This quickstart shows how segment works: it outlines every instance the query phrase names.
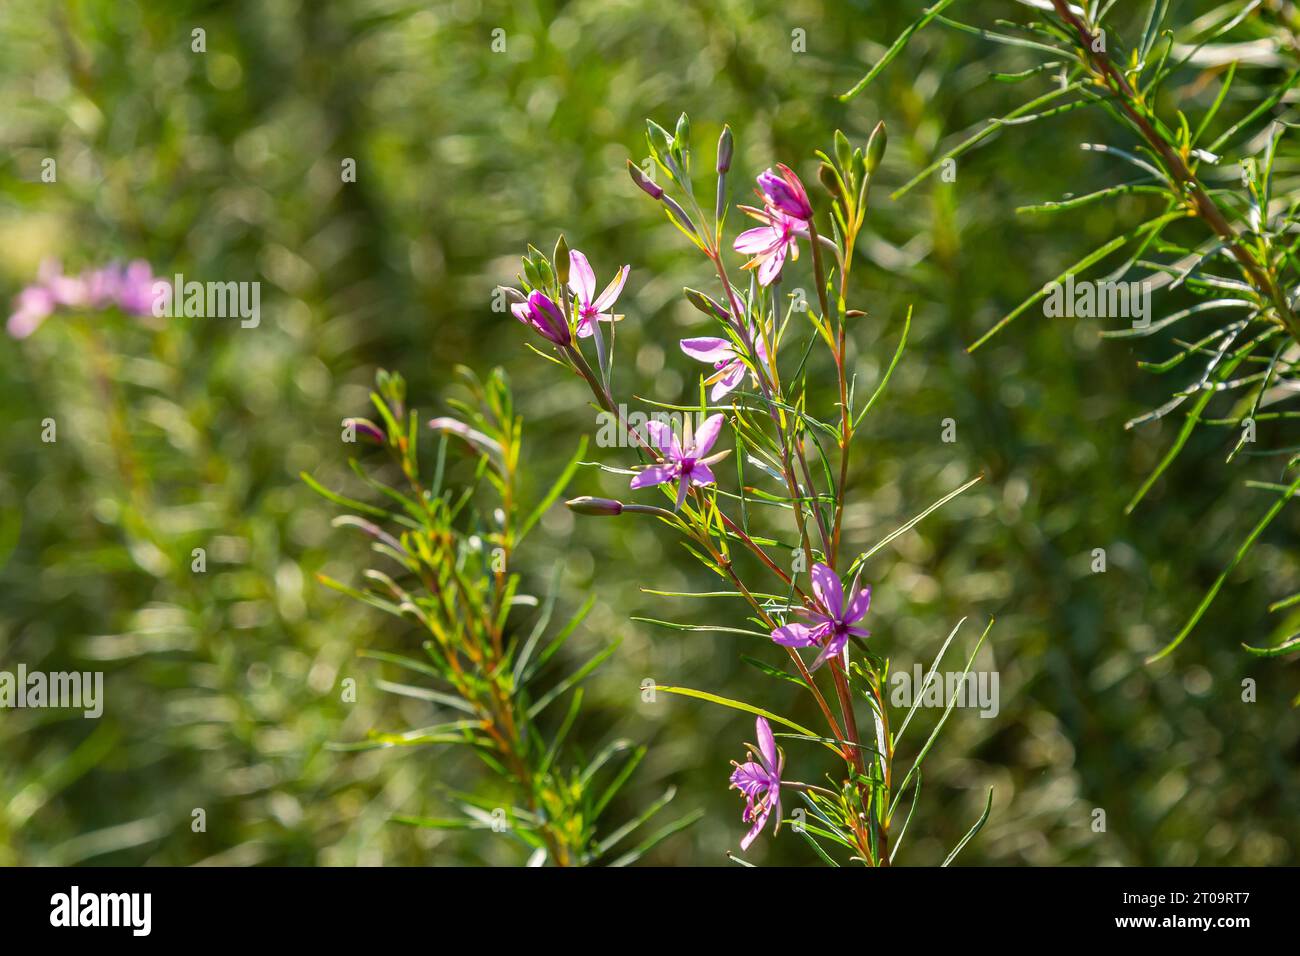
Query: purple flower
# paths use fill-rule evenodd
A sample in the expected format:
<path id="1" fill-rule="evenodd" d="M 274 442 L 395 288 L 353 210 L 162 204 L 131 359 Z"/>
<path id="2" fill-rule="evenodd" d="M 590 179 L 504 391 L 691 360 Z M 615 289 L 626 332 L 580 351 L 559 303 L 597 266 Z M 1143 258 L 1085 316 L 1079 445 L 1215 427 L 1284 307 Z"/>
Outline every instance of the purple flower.
<path id="1" fill-rule="evenodd" d="M 705 384 L 713 386 L 710 395 L 710 401 L 717 402 L 739 386 L 743 380 L 746 366 L 730 339 L 714 337 L 699 337 L 680 340 L 680 347 L 685 354 L 699 361 L 713 364 L 716 373 L 705 379 Z M 751 333 L 760 361 L 766 362 L 767 356 L 763 341 L 754 334 L 751 327 Z"/>
<path id="2" fill-rule="evenodd" d="M 536 290 L 530 293 L 526 301 L 512 306 L 511 311 L 520 321 L 530 325 L 546 339 L 562 347 L 570 344 L 571 338 L 567 322 L 561 308 L 544 293 Z"/>
<path id="3" fill-rule="evenodd" d="M 570 269 L 569 288 L 576 298 L 576 312 L 578 316 L 576 327 L 578 338 L 590 337 L 594 331 L 592 323 L 599 320 L 612 322 L 621 317 L 608 312 L 620 294 L 630 270 L 630 265 L 624 265 L 599 296 L 595 296 L 595 278 L 593 270 L 584 254 L 574 249 L 570 253 Z"/>
<path id="4" fill-rule="evenodd" d="M 765 224 L 741 233 L 734 242 L 734 250 L 753 257 L 744 265 L 746 269 L 757 267 L 759 284 L 765 286 L 770 285 L 780 274 L 787 256 L 794 260 L 798 258 L 797 236 L 808 236 L 808 224 L 773 206 L 767 206 L 762 210 L 746 206 L 739 206 L 742 211 Z"/>
<path id="5" fill-rule="evenodd" d="M 792 622 L 774 630 L 771 635 L 775 643 L 794 648 L 801 647 L 822 646 L 822 650 L 811 666 L 814 671 L 828 658 L 842 654 L 850 635 L 865 639 L 870 636 L 870 632 L 855 626 L 868 612 L 870 601 L 870 588 L 858 589 L 856 577 L 850 590 L 851 596 L 846 606 L 842 581 L 828 565 L 818 563 L 813 566 L 811 573 L 813 588 L 818 604 L 816 609 L 800 607 L 795 612 L 811 620 L 813 626 Z"/>
<path id="6" fill-rule="evenodd" d="M 732 763 L 735 768 L 730 778 L 732 788 L 739 789 L 747 801 L 741 820 L 754 824 L 740 842 L 741 849 L 746 851 L 764 827 L 770 815 L 775 811 L 778 823 L 780 819 L 780 790 L 783 761 L 766 718 L 759 717 L 755 720 L 760 761 L 751 759 L 743 764 Z"/>
<path id="7" fill-rule="evenodd" d="M 777 164 L 780 176 L 770 168 L 756 178 L 766 205 L 774 208 L 796 219 L 806 222 L 812 218 L 813 212 L 805 189 L 796 175 L 785 165 Z"/>
<path id="8" fill-rule="evenodd" d="M 662 453 L 660 463 L 649 467 L 638 473 L 631 481 L 631 488 L 637 489 L 675 480 L 679 482 L 675 507 L 680 508 L 691 485 L 713 485 L 716 479 L 709 466 L 727 456 L 725 452 L 706 457 L 719 435 L 724 419 L 723 414 L 714 414 L 705 420 L 691 439 L 689 435 L 684 449 L 668 424 L 661 421 L 650 421 L 645 424 L 653 446 Z"/>

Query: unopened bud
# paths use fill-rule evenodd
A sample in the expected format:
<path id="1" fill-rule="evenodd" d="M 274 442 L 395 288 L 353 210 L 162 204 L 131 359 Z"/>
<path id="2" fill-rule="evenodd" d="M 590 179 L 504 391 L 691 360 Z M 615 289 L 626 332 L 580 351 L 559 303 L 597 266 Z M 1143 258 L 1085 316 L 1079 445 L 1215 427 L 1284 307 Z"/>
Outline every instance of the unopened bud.
<path id="1" fill-rule="evenodd" d="M 351 427 L 354 433 L 363 437 L 374 444 L 383 445 L 387 443 L 386 433 L 376 423 L 364 418 L 349 418 L 344 420 L 345 427 Z"/>
<path id="2" fill-rule="evenodd" d="M 729 171 L 733 155 L 733 135 L 729 125 L 725 125 L 718 142 L 716 172 L 725 173 Z"/>
<path id="3" fill-rule="evenodd" d="M 671 197 L 663 196 L 662 201 L 667 208 L 670 216 L 690 234 L 695 235 L 696 231 L 693 223 L 687 214 L 678 203 L 675 202 Z"/>
<path id="4" fill-rule="evenodd" d="M 887 144 L 887 135 L 884 122 L 880 121 L 873 130 L 868 141 L 865 159 L 865 168 L 868 175 L 873 174 L 883 157 Z"/>
<path id="5" fill-rule="evenodd" d="M 729 313 L 718 303 L 707 295 L 697 290 L 689 288 L 684 288 L 684 293 L 689 302 L 698 310 L 704 314 L 726 321 L 729 317 Z"/>
<path id="6" fill-rule="evenodd" d="M 684 111 L 680 115 L 676 125 L 673 144 L 675 148 L 681 149 L 689 145 L 690 130 L 689 119 Z"/>
<path id="7" fill-rule="evenodd" d="M 639 188 L 657 201 L 663 196 L 664 190 L 643 174 L 640 168 L 629 159 L 627 165 L 632 180 Z"/>
<path id="8" fill-rule="evenodd" d="M 595 516 L 616 516 L 621 514 L 625 506 L 619 501 L 611 499 L 587 496 L 582 496 L 565 502 L 566 506 L 571 510 L 579 514 Z"/>
<path id="9" fill-rule="evenodd" d="M 569 249 L 562 233 L 556 243 L 553 258 L 557 280 L 561 286 L 566 285 L 569 279 L 570 263 Z"/>
<path id="10" fill-rule="evenodd" d="M 833 168 L 827 164 L 823 163 L 819 167 L 818 173 L 820 182 L 830 195 L 837 200 L 842 198 L 842 194 L 839 179 L 837 174 Z"/>
<path id="11" fill-rule="evenodd" d="M 837 161 L 841 169 L 848 175 L 851 169 L 852 159 L 852 147 L 847 137 L 842 131 L 837 129 L 834 135 L 834 149 Z"/>

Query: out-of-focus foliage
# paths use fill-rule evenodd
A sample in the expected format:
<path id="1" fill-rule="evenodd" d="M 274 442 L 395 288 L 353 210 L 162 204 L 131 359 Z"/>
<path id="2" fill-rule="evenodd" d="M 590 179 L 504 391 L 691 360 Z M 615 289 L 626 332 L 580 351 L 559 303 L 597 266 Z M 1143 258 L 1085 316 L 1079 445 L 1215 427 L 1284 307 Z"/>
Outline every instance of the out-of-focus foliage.
<path id="1" fill-rule="evenodd" d="M 375 367 L 399 369 L 420 412 L 438 413 L 453 364 L 507 367 L 531 435 L 529 496 L 540 497 L 593 415 L 578 385 L 539 375 L 514 318 L 493 310 L 492 287 L 512 278 L 523 237 L 564 232 L 603 275 L 630 261 L 618 348 L 650 399 L 677 401 L 699 371 L 675 346 L 698 322 L 679 294 L 697 265 L 627 179 L 625 159 L 644 160 L 643 118 L 689 112 L 702 144 L 731 122 L 742 148 L 732 166 L 737 182 L 780 159 L 814 182 L 811 154 L 839 126 L 858 144 L 881 118 L 891 133 L 858 270 L 870 311 L 851 349 L 861 387 L 874 387 L 895 349 L 907 304 L 916 306 L 909 351 L 863 436 L 846 546 L 859 547 L 981 469 L 986 481 L 872 560 L 872 634 L 900 669 L 929 661 L 959 616 L 998 617 L 988 643 L 1002 680 L 997 718 L 956 711 L 928 767 L 908 852 L 913 863 L 940 862 L 996 788 L 992 816 L 960 863 L 1294 863 L 1300 850 L 1300 734 L 1290 702 L 1300 688 L 1294 664 L 1247 658 L 1238 643 L 1274 643 L 1267 603 L 1300 589 L 1295 509 L 1282 513 L 1178 654 L 1147 667 L 1141 661 L 1176 632 L 1258 515 L 1237 489 L 1224 438 L 1204 429 L 1131 518 L 1122 509 L 1169 443 L 1175 421 L 1126 434 L 1122 423 L 1166 399 L 1165 385 L 1134 366 L 1142 351 L 1099 339 L 1100 321 L 1029 318 L 970 357 L 964 348 L 1039 285 L 1111 237 L 1117 217 L 1136 216 L 1138 197 L 1052 221 L 1014 216 L 1015 207 L 1111 184 L 1110 173 L 1077 144 L 1104 140 L 1103 117 L 1071 114 L 996 135 L 959 161 L 954 181 L 931 180 L 894 203 L 886 198 L 963 134 L 1023 103 L 1022 89 L 986 81 L 1008 52 L 973 36 L 928 27 L 853 104 L 835 101 L 921 11 L 921 2 L 406 3 L 390 0 L 141 3 L 79 0 L 0 6 L 0 295 L 16 293 L 48 255 L 70 267 L 144 256 L 165 276 L 262 283 L 262 323 L 176 318 L 155 329 L 125 318 L 53 318 L 27 341 L 0 341 L 0 668 L 105 670 L 106 713 L 96 722 L 53 710 L 0 713 L 0 863 L 518 863 L 516 847 L 389 823 L 394 815 L 437 816 L 472 759 L 441 750 L 340 754 L 326 745 L 429 715 L 418 700 L 395 705 L 372 685 L 382 674 L 358 649 L 401 651 L 412 634 L 314 584 L 314 571 L 347 578 L 364 547 L 329 524 L 333 509 L 297 481 L 302 469 L 346 490 L 339 421 L 362 407 Z M 661 864 L 721 864 L 742 830 L 719 741 L 746 737 L 744 716 L 638 691 L 643 679 L 736 691 L 757 685 L 723 635 L 653 631 L 629 617 L 681 617 L 639 589 L 699 590 L 699 569 L 635 522 L 582 522 L 554 508 L 531 543 L 533 567 L 562 566 L 562 613 L 597 595 L 573 659 L 620 637 L 620 649 L 588 684 L 587 703 L 607 715 L 579 744 L 621 736 L 649 745 L 647 759 L 615 803 L 625 818 L 676 783 L 681 807 L 709 812 L 648 857 Z M 1239 114 L 1287 75 L 1283 58 L 1238 82 Z M 812 863 L 801 840 L 757 845 L 758 862 Z M 1208 102 L 1215 88 L 1209 67 L 1164 95 Z M 614 479 L 584 472 L 572 493 L 614 492 Z M 41 182 L 43 158 L 57 159 L 58 183 Z M 40 442 L 44 418 L 58 421 L 58 443 Z M 1215 4 L 1189 1 L 1175 15 L 1191 19 Z M 355 705 L 340 699 L 345 676 L 361 686 Z M 207 549 L 207 572 L 190 571 L 195 547 Z M 1265 4 L 1284 39 L 1297 27 Z M 957 443 L 940 441 L 943 419 L 956 421 Z M 1107 572 L 1090 571 L 1097 547 L 1107 549 Z M 193 30 L 205 30 L 206 53 L 192 52 Z"/>

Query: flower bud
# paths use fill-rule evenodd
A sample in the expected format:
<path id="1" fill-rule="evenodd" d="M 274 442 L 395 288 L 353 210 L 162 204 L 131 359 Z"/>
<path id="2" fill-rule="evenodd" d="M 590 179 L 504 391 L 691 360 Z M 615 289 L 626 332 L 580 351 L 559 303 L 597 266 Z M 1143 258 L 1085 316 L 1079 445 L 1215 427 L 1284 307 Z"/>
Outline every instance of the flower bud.
<path id="1" fill-rule="evenodd" d="M 561 286 L 567 285 L 569 277 L 570 265 L 569 247 L 562 233 L 556 243 L 553 258 L 555 265 L 556 278 Z"/>
<path id="2" fill-rule="evenodd" d="M 611 499 L 587 496 L 582 496 L 565 502 L 566 506 L 575 513 L 594 516 L 616 516 L 622 513 L 624 506 L 621 502 Z"/>
<path id="3" fill-rule="evenodd" d="M 557 345 L 563 347 L 570 344 L 571 338 L 567 321 L 561 308 L 543 292 L 534 290 L 525 302 L 511 306 L 511 311 L 520 321 L 532 326 L 540 335 Z"/>
<path id="4" fill-rule="evenodd" d="M 658 200 L 663 196 L 664 190 L 647 177 L 633 161 L 628 158 L 627 165 L 630 176 L 635 184 L 652 198 Z"/>
<path id="5" fill-rule="evenodd" d="M 698 310 L 706 315 L 726 321 L 731 315 L 718 303 L 707 295 L 697 290 L 689 288 L 684 288 L 684 293 L 689 302 Z"/>
<path id="6" fill-rule="evenodd" d="M 530 257 L 525 257 L 523 261 L 524 277 L 529 287 L 539 287 L 543 285 L 542 276 L 536 264 L 535 260 Z"/>
<path id="7" fill-rule="evenodd" d="M 665 196 L 661 198 L 668 210 L 670 217 L 691 235 L 695 235 L 696 231 L 693 223 L 686 212 L 671 197 Z"/>
<path id="8" fill-rule="evenodd" d="M 796 219 L 807 221 L 812 218 L 813 212 L 805 190 L 798 178 L 788 167 L 778 164 L 779 174 L 770 168 L 758 176 L 757 181 L 766 202 L 780 211 Z"/>
<path id="9" fill-rule="evenodd" d="M 673 146 L 679 150 L 688 146 L 690 133 L 689 118 L 684 111 L 680 115 L 676 125 Z"/>
<path id="10" fill-rule="evenodd" d="M 852 149 L 849 140 L 841 130 L 837 129 L 834 135 L 834 150 L 839 167 L 849 176 L 852 166 Z"/>
<path id="11" fill-rule="evenodd" d="M 733 155 L 733 135 L 729 125 L 725 125 L 718 142 L 716 172 L 725 173 L 729 171 Z"/>
<path id="12" fill-rule="evenodd" d="M 880 121 L 873 130 L 868 141 L 865 162 L 865 168 L 868 175 L 873 174 L 881 161 L 887 145 L 887 135 L 884 122 Z"/>
<path id="13" fill-rule="evenodd" d="M 540 279 L 540 286 L 547 289 L 551 288 L 555 281 L 555 273 L 551 265 L 545 257 L 541 257 L 536 264 Z"/>
<path id="14" fill-rule="evenodd" d="M 689 171 L 690 149 L 690 128 L 688 115 L 683 112 L 678 119 L 672 144 L 672 155 L 682 170 Z"/>
<path id="15" fill-rule="evenodd" d="M 527 297 L 519 290 L 508 286 L 499 286 L 498 288 L 512 304 L 521 304 L 527 301 Z"/>
<path id="16" fill-rule="evenodd" d="M 344 422 L 345 427 L 351 427 L 356 434 L 377 445 L 387 445 L 387 437 L 384 431 L 375 423 L 365 418 L 346 418 Z"/>
<path id="17" fill-rule="evenodd" d="M 819 179 L 823 186 L 832 197 L 838 200 L 842 198 L 839 177 L 833 168 L 827 164 L 822 163 L 818 169 Z"/>
<path id="18" fill-rule="evenodd" d="M 673 137 L 663 127 L 651 120 L 647 120 L 647 141 L 653 153 L 660 158 L 671 150 L 674 144 Z"/>

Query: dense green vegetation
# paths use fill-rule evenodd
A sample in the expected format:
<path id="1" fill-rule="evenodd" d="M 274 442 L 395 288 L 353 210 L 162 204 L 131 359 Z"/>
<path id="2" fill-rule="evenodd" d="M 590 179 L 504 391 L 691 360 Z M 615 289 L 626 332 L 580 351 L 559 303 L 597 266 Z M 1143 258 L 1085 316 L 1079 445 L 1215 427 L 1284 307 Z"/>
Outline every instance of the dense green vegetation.
<path id="1" fill-rule="evenodd" d="M 813 155 L 839 127 L 859 146 L 882 118 L 891 138 L 854 275 L 868 305 L 851 350 L 861 389 L 877 384 L 914 309 L 908 348 L 864 433 L 845 535 L 860 550 L 975 473 L 985 480 L 872 559 L 872 632 L 901 670 L 928 663 L 957 620 L 997 618 L 983 653 L 1002 678 L 997 718 L 958 711 L 929 762 L 909 849 L 912 863 L 940 863 L 995 791 L 990 821 L 962 864 L 1295 864 L 1300 843 L 1295 660 L 1251 658 L 1240 644 L 1273 645 L 1300 628 L 1267 605 L 1300 590 L 1294 505 L 1273 522 L 1177 653 L 1144 663 L 1180 629 L 1269 503 L 1247 480 L 1279 481 L 1282 458 L 1225 461 L 1236 436 L 1202 428 L 1135 511 L 1124 508 L 1178 433 L 1179 415 L 1126 431 L 1123 424 L 1169 398 L 1169 383 L 1136 367 L 1172 354 L 1168 340 L 1101 340 L 1105 321 L 1025 315 L 972 355 L 966 347 L 1063 268 L 1155 213 L 1141 193 L 1055 215 L 1017 214 L 1016 208 L 1115 185 L 1126 173 L 1078 145 L 1121 141 L 1105 114 L 1084 110 L 1002 130 L 895 201 L 888 196 L 964 137 L 1029 100 L 1022 86 L 988 79 L 1034 66 L 1041 56 L 932 23 L 853 101 L 838 100 L 921 11 L 921 2 L 400 2 L 393 0 L 139 3 L 77 0 L 3 6 L 0 23 L 0 293 L 16 295 L 49 256 L 73 269 L 144 257 L 160 274 L 263 284 L 259 326 L 218 319 L 139 320 L 112 312 L 54 316 L 27 340 L 0 340 L 0 669 L 104 670 L 105 716 L 92 722 L 55 710 L 0 712 L 0 864 L 376 864 L 522 863 L 527 853 L 490 833 L 409 828 L 391 818 L 451 816 L 457 791 L 492 786 L 475 757 L 435 746 L 352 752 L 330 746 L 428 722 L 428 702 L 384 694 L 375 682 L 403 678 L 358 650 L 410 653 L 415 632 L 318 584 L 316 573 L 354 581 L 367 547 L 298 476 L 363 496 L 339 437 L 342 418 L 365 414 L 376 368 L 400 371 L 422 419 L 446 412 L 458 365 L 505 368 L 526 421 L 524 495 L 540 500 L 594 416 L 579 383 L 541 372 L 513 318 L 493 309 L 493 288 L 513 280 L 525 242 L 565 237 L 596 260 L 599 278 L 630 262 L 618 343 L 627 378 L 645 398 L 677 401 L 699 370 L 676 346 L 697 321 L 680 288 L 698 283 L 698 263 L 627 178 L 625 159 L 644 160 L 644 119 L 690 114 L 699 144 L 736 129 L 738 184 L 779 160 L 816 183 Z M 550 509 L 517 560 L 528 590 L 543 595 L 557 567 L 564 619 L 594 593 L 595 605 L 565 652 L 576 664 L 616 639 L 620 647 L 586 685 L 586 708 L 569 737 L 591 752 L 618 735 L 649 749 L 612 809 L 627 819 L 675 785 L 674 812 L 707 811 L 647 858 L 657 864 L 723 864 L 741 829 L 727 761 L 753 726 L 744 715 L 665 695 L 642 702 L 644 678 L 792 707 L 797 695 L 739 661 L 745 636 L 660 630 L 629 619 L 700 615 L 641 589 L 707 590 L 710 578 L 644 523 L 582 520 Z M 1214 125 L 1227 130 L 1299 67 L 1295 13 L 1267 2 L 1239 30 L 1268 53 L 1245 64 Z M 1199 116 L 1214 100 L 1223 65 L 1185 71 L 1161 97 Z M 757 846 L 757 862 L 815 863 L 800 840 Z M 980 26 L 1033 13 L 1010 0 L 963 15 Z M 573 494 L 607 494 L 623 486 L 589 468 L 573 479 Z M 1172 22 L 1183 28 L 1215 4 L 1178 3 Z M 1278 158 L 1283 190 L 1296 191 L 1294 146 Z M 1140 34 L 1145 3 L 1116 22 Z M 58 442 L 40 440 L 45 418 L 56 419 Z M 45 158 L 57 160 L 57 182 L 41 181 Z M 1106 549 L 1106 573 L 1093 573 L 1093 549 Z M 192 571 L 193 548 L 206 549 L 206 572 Z"/>

